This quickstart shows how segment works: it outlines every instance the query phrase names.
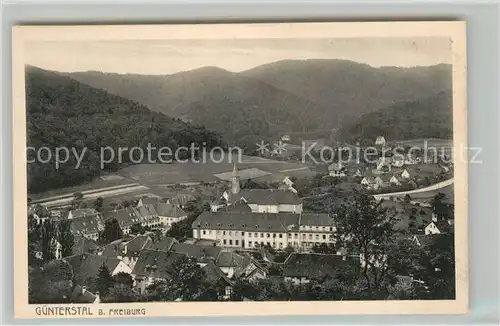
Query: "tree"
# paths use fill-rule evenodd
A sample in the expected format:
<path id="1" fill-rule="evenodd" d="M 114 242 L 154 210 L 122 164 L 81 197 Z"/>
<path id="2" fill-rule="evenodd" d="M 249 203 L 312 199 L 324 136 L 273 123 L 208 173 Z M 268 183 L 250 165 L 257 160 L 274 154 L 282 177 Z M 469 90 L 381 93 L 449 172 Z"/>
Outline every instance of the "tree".
<path id="1" fill-rule="evenodd" d="M 404 201 L 407 203 L 409 203 L 411 200 L 411 196 L 408 194 L 407 193 L 404 197 Z"/>
<path id="2" fill-rule="evenodd" d="M 123 233 L 118 222 L 116 218 L 106 220 L 104 229 L 101 233 L 99 237 L 99 242 L 103 244 L 105 244 L 110 243 L 123 237 Z"/>
<path id="3" fill-rule="evenodd" d="M 387 208 L 382 206 L 382 201 L 378 202 L 371 196 L 357 191 L 355 191 L 350 199 L 339 207 L 335 215 L 336 229 L 335 234 L 339 244 L 345 248 L 351 254 L 360 254 L 362 258 L 362 268 L 361 273 L 366 283 L 366 289 L 369 295 L 374 296 L 378 296 L 386 284 L 386 278 L 388 270 L 387 262 L 387 258 L 391 243 L 393 243 L 394 225 L 397 221 L 395 213 Z"/>
<path id="4" fill-rule="evenodd" d="M 434 213 L 438 218 L 439 219 L 448 219 L 452 217 L 453 215 L 453 210 L 451 206 L 444 203 L 443 202 L 443 201 L 446 197 L 444 193 L 438 192 L 440 193 L 436 194 L 431 202 L 431 205 Z"/>
<path id="5" fill-rule="evenodd" d="M 102 297 L 107 295 L 109 290 L 114 284 L 114 280 L 105 263 L 103 263 L 100 268 L 98 272 L 96 283 L 96 289 Z"/>
<path id="6" fill-rule="evenodd" d="M 148 295 L 149 299 L 164 301 L 172 301 L 180 299 L 182 301 L 192 301 L 200 299 L 206 290 L 207 286 L 205 282 L 205 273 L 197 263 L 195 259 L 190 257 L 182 257 L 172 265 L 171 269 L 172 279 L 167 281 L 160 280 L 155 282 L 147 288 Z"/>
<path id="7" fill-rule="evenodd" d="M 102 197 L 97 197 L 93 204 L 95 210 L 99 212 L 102 212 L 104 208 L 104 201 Z"/>
<path id="8" fill-rule="evenodd" d="M 55 237 L 55 228 L 53 223 L 50 219 L 45 221 L 42 225 L 41 230 L 41 246 L 42 258 L 44 262 L 49 262 L 55 258 L 55 245 L 54 241 Z"/>
<path id="9" fill-rule="evenodd" d="M 130 233 L 135 234 L 143 234 L 146 232 L 150 231 L 152 229 L 148 226 L 144 227 L 139 223 L 134 223 L 130 228 Z"/>
<path id="10" fill-rule="evenodd" d="M 70 229 L 71 225 L 71 220 L 62 220 L 58 225 L 59 228 L 58 233 L 58 242 L 60 243 L 61 247 L 61 251 L 62 257 L 72 256 L 73 252 L 74 237 Z"/>
<path id="11" fill-rule="evenodd" d="M 37 257 L 37 252 L 41 251 L 40 250 L 40 246 L 41 232 L 42 225 L 37 222 L 33 215 L 29 215 L 28 218 L 28 264 L 31 266 L 39 266 L 44 262 Z"/>
<path id="12" fill-rule="evenodd" d="M 258 294 L 258 290 L 256 286 L 248 281 L 246 280 L 241 279 L 237 279 L 234 284 L 230 299 L 233 301 L 242 301 L 245 299 L 254 300 L 256 299 Z"/>
<path id="13" fill-rule="evenodd" d="M 117 285 L 122 285 L 127 287 L 132 288 L 134 280 L 130 274 L 124 272 L 120 272 L 113 276 L 114 283 Z"/>
<path id="14" fill-rule="evenodd" d="M 142 297 L 135 291 L 131 288 L 123 285 L 124 284 L 118 284 L 110 288 L 106 296 L 102 297 L 102 302 L 107 303 L 114 303 L 131 302 L 135 302 L 142 301 Z"/>
<path id="15" fill-rule="evenodd" d="M 69 303 L 71 292 L 73 285 L 73 271 L 69 263 L 63 260 L 53 260 L 45 265 L 43 268 L 29 268 L 29 303 Z"/>

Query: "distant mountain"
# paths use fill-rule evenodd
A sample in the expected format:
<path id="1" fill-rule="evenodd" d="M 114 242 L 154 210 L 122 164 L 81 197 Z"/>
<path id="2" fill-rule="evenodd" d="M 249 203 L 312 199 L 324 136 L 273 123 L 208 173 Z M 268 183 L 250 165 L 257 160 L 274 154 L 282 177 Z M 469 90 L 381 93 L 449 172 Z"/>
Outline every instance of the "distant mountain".
<path id="1" fill-rule="evenodd" d="M 362 116 L 354 123 L 339 130 L 338 135 L 340 138 L 348 142 L 353 142 L 359 140 L 373 142 L 380 134 L 390 141 L 427 138 L 440 138 L 451 139 L 453 135 L 452 104 L 452 95 L 451 91 L 444 91 L 426 99 L 414 101 L 397 103 L 387 108 L 376 111 Z"/>
<path id="2" fill-rule="evenodd" d="M 27 144 L 36 148 L 49 147 L 54 152 L 56 147 L 76 148 L 78 154 L 82 153 L 83 148 L 87 148 L 81 167 L 75 170 L 76 162 L 74 156 L 57 170 L 52 162 L 46 164 L 38 163 L 28 163 L 28 191 L 33 192 L 73 185 L 92 179 L 100 174 L 100 149 L 109 146 L 116 150 L 118 146 L 130 148 L 136 146 L 144 148 L 150 143 L 155 146 L 169 146 L 174 150 L 179 146 L 188 146 L 193 142 L 201 145 L 204 141 L 209 148 L 221 144 L 220 136 L 209 131 L 203 127 L 190 125 L 183 122 L 149 110 L 146 106 L 92 87 L 57 73 L 33 67 L 26 66 Z M 117 156 L 114 163 L 106 165 L 106 169 L 116 170 L 119 166 Z M 123 163 L 130 163 L 129 152 L 124 152 Z"/>
<path id="3" fill-rule="evenodd" d="M 443 64 L 431 67 L 401 68 L 395 67 L 374 68 L 367 65 L 344 60 L 285 60 L 268 64 L 240 73 L 234 73 L 215 67 L 206 67 L 171 75 L 153 76 L 130 74 L 123 75 L 110 73 L 90 72 L 70 73 L 71 77 L 79 81 L 140 103 L 165 114 L 203 125 L 222 134 L 229 143 L 251 147 L 259 139 L 274 138 L 282 133 L 307 132 L 342 127 L 364 114 L 404 101 L 418 100 L 451 89 L 451 66 Z"/>
<path id="4" fill-rule="evenodd" d="M 246 76 L 258 79 L 318 104 L 325 110 L 317 116 L 330 126 L 341 126 L 355 118 L 402 101 L 411 101 L 426 98 L 443 91 L 450 90 L 452 78 L 450 65 L 442 64 L 429 67 L 417 67 L 411 68 L 389 67 L 374 68 L 368 65 L 345 60 L 319 59 L 309 60 L 285 60 L 263 65 L 242 73 Z"/>
<path id="5" fill-rule="evenodd" d="M 254 148 L 255 143 L 263 139 L 272 138 L 284 132 L 316 130 L 319 124 L 310 113 L 322 110 L 317 104 L 258 80 L 213 67 L 206 67 L 198 69 L 166 76 L 123 75 L 91 72 L 73 73 L 69 76 L 82 82 L 139 102 L 171 116 L 191 121 L 196 124 L 203 124 L 208 128 L 222 134 L 227 142 L 245 147 Z"/>

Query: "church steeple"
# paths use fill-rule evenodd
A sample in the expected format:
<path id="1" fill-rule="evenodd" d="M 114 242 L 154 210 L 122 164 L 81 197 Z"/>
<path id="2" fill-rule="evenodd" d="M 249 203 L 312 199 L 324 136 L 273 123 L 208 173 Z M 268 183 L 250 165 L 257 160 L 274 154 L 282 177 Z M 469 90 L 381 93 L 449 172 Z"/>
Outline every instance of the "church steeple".
<path id="1" fill-rule="evenodd" d="M 232 183 L 231 192 L 234 194 L 238 194 L 240 191 L 240 178 L 236 163 L 234 163 L 234 165 L 232 173 Z"/>

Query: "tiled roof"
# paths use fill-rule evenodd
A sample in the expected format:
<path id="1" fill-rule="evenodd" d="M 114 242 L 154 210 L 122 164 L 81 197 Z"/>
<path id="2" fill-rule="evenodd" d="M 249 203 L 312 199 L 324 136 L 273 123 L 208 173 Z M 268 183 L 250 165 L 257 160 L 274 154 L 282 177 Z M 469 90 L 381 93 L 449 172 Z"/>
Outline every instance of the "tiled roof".
<path id="1" fill-rule="evenodd" d="M 271 205 L 288 204 L 293 205 L 297 205 L 302 203 L 299 197 L 294 192 L 285 190 L 271 189 L 242 189 L 238 194 L 234 194 L 230 193 L 229 202 L 234 202 L 240 200 L 242 197 L 248 204 Z"/>
<path id="2" fill-rule="evenodd" d="M 212 284 L 216 284 L 220 281 L 222 281 L 228 285 L 231 285 L 232 283 L 226 275 L 222 272 L 220 268 L 216 266 L 213 262 L 208 262 L 202 269 L 205 273 L 206 281 L 207 281 Z"/>
<path id="3" fill-rule="evenodd" d="M 117 266 L 121 261 L 119 259 L 113 258 L 108 257 L 100 255 L 81 254 L 67 257 L 63 258 L 72 266 L 75 279 L 79 285 L 84 285 L 88 278 L 92 278 L 97 276 L 99 270 L 104 263 L 108 269 L 111 274 Z"/>
<path id="4" fill-rule="evenodd" d="M 160 242 L 152 244 L 151 249 L 155 250 L 168 251 L 170 250 L 173 245 L 174 244 L 179 242 L 174 238 L 170 237 L 164 237 Z"/>
<path id="5" fill-rule="evenodd" d="M 187 216 L 187 213 L 183 210 L 178 205 L 165 203 L 159 203 L 155 205 L 155 206 L 158 216 L 167 217 L 173 217 L 175 218 Z"/>
<path id="6" fill-rule="evenodd" d="M 203 228 L 201 229 L 224 230 L 239 230 L 248 231 L 285 232 L 299 229 L 299 225 L 318 226 L 334 226 L 334 220 L 327 214 L 305 213 L 298 214 L 288 213 L 262 213 L 240 212 L 223 212 L 225 211 L 211 212 L 205 211 L 193 222 L 192 227 L 194 229 Z"/>
<path id="7" fill-rule="evenodd" d="M 305 277 L 311 279 L 321 279 L 327 276 L 333 276 L 338 269 L 345 264 L 353 264 L 353 266 L 359 266 L 359 260 L 349 257 L 344 260 L 345 256 L 337 255 L 315 254 L 306 254 L 292 253 L 285 262 L 283 266 L 283 277 Z"/>
<path id="8" fill-rule="evenodd" d="M 221 252 L 222 249 L 220 247 L 212 246 L 206 246 L 193 244 L 179 243 L 174 243 L 171 248 L 170 251 L 175 253 L 182 254 L 195 258 L 199 261 L 205 261 L 209 259 L 216 259 Z"/>
<path id="9" fill-rule="evenodd" d="M 159 219 L 152 205 L 140 207 L 129 207 L 105 213 L 104 219 L 106 220 L 115 218 L 118 222 L 121 228 L 127 228 L 135 224 L 140 223 L 144 223 L 154 221 Z"/>
<path id="10" fill-rule="evenodd" d="M 216 261 L 216 265 L 219 267 L 242 267 L 245 261 L 248 263 L 250 259 L 245 259 L 245 257 L 233 251 L 221 251 L 217 257 Z"/>
<path id="11" fill-rule="evenodd" d="M 85 235 L 88 234 L 98 233 L 104 229 L 104 224 L 100 214 L 96 213 L 97 214 L 84 216 L 76 218 L 70 220 L 71 224 L 70 228 L 72 233 L 76 235 L 81 234 Z"/>
<path id="12" fill-rule="evenodd" d="M 251 212 L 251 208 L 242 200 L 240 200 L 228 206 L 219 209 L 220 211 L 231 212 Z"/>
<path id="13" fill-rule="evenodd" d="M 153 243 L 152 238 L 147 235 L 139 235 L 123 245 L 126 246 L 127 250 L 125 255 L 128 256 L 134 256 L 134 257 L 138 256 L 141 251 L 152 247 Z"/>
<path id="14" fill-rule="evenodd" d="M 142 276 L 149 276 L 155 278 L 168 279 L 172 279 L 172 265 L 179 260 L 186 256 L 185 255 L 177 253 L 153 250 L 145 250 L 141 252 L 132 272 L 133 275 L 141 277 Z"/>
<path id="15" fill-rule="evenodd" d="M 88 239 L 81 235 L 76 234 L 74 236 L 72 250 L 72 255 L 77 255 L 85 253 L 92 253 L 98 250 L 99 246 L 93 241 Z"/>
<path id="16" fill-rule="evenodd" d="M 229 212 L 210 212 L 206 211 L 199 215 L 192 225 L 192 229 L 204 228 L 202 229 L 223 230 L 233 230 L 256 231 L 272 231 L 285 232 L 289 230 L 298 230 L 298 226 L 300 214 L 284 213 L 251 213 Z"/>
<path id="17" fill-rule="evenodd" d="M 83 287 L 79 285 L 76 285 L 71 295 L 71 303 L 92 303 L 96 300 L 97 296 L 87 290 Z"/>

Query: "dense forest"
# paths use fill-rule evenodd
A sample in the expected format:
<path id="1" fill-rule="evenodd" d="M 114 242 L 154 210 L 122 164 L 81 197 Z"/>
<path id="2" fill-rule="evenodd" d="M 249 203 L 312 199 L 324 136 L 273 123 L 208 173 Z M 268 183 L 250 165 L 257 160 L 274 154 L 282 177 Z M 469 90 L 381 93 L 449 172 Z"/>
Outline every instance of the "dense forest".
<path id="1" fill-rule="evenodd" d="M 339 130 L 339 137 L 348 142 L 353 142 L 359 140 L 368 140 L 372 143 L 378 136 L 383 135 L 386 139 L 395 140 L 402 140 L 426 138 L 438 138 L 451 139 L 453 134 L 452 107 L 452 96 L 451 91 L 445 91 L 426 99 L 416 101 L 399 103 L 384 109 L 364 115 L 353 124 L 343 129 Z"/>
<path id="2" fill-rule="evenodd" d="M 205 142 L 207 148 L 222 145 L 221 137 L 203 127 L 189 124 L 149 110 L 146 106 L 92 87 L 57 73 L 29 66 L 26 69 L 27 131 L 27 145 L 36 149 L 48 147 L 54 156 L 55 148 L 64 146 L 71 150 L 73 146 L 78 153 L 82 153 L 83 148 L 87 148 L 81 167 L 75 169 L 77 159 L 71 154 L 68 161 L 57 169 L 53 162 L 45 163 L 36 162 L 28 165 L 28 191 L 33 193 L 55 188 L 79 184 L 92 179 L 100 174 L 100 158 L 101 148 L 108 146 L 114 148 L 139 146 L 144 149 L 149 142 L 156 147 L 168 146 L 174 150 L 180 146 L 189 146 L 192 142 L 200 146 Z M 117 156 L 114 161 L 104 167 L 108 170 L 116 170 L 120 167 Z M 123 155 L 123 164 L 129 163 L 128 155 Z M 34 160 L 34 153 L 28 152 L 28 159 Z M 42 160 L 47 158 L 47 153 L 43 152 Z"/>

